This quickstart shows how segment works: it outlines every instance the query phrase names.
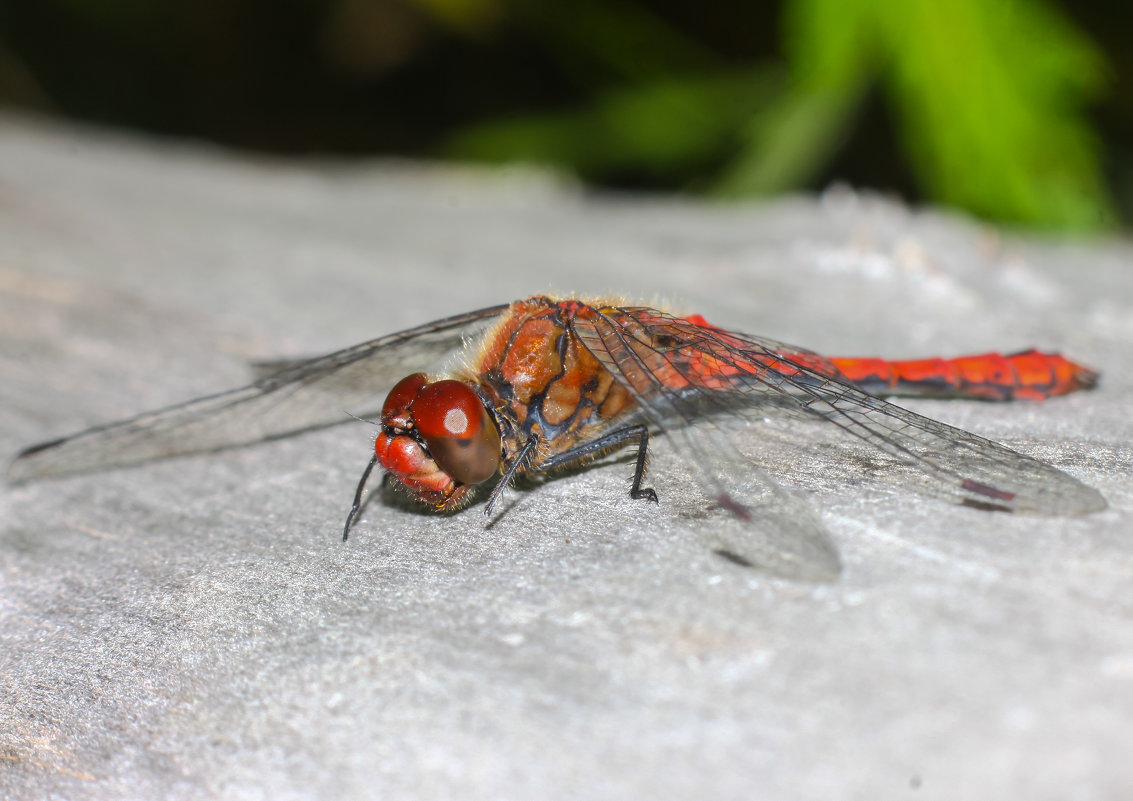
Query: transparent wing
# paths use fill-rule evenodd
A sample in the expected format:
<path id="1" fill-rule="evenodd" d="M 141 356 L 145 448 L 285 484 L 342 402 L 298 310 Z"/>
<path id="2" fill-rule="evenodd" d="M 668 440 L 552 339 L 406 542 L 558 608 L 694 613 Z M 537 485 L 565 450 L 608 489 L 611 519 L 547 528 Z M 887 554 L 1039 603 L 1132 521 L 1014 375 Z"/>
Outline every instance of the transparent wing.
<path id="1" fill-rule="evenodd" d="M 705 533 L 713 547 L 727 555 L 759 566 L 778 576 L 799 580 L 826 581 L 835 579 L 842 569 L 837 548 L 810 505 L 785 489 L 738 451 L 712 415 L 676 408 L 684 404 L 682 391 L 657 393 L 663 378 L 650 370 L 648 360 L 635 358 L 632 351 L 619 345 L 618 325 L 599 315 L 578 317 L 574 323 L 575 335 L 606 369 L 636 397 L 645 416 L 666 434 L 697 482 L 716 503 L 731 515 L 732 520 L 705 523 Z"/>
<path id="2" fill-rule="evenodd" d="M 759 418 L 773 406 L 828 421 L 921 472 L 933 492 L 958 502 L 1008 511 L 1061 515 L 1087 514 L 1107 507 L 1101 493 L 1054 467 L 986 439 L 917 414 L 870 395 L 828 374 L 836 371 L 815 354 L 774 341 L 702 325 L 649 308 L 607 308 L 580 313 L 574 324 L 579 339 L 633 395 L 647 416 L 672 435 L 703 419 Z M 720 442 L 705 443 L 686 433 L 682 443 L 692 461 L 706 487 L 717 495 L 718 502 L 742 516 L 748 508 L 742 496 L 735 493 L 728 472 L 738 468 L 727 458 L 721 467 L 714 467 Z"/>
<path id="3" fill-rule="evenodd" d="M 731 519 L 710 521 L 697 533 L 710 537 L 712 548 L 761 567 L 778 576 L 797 580 L 828 581 L 835 579 L 842 569 L 837 548 L 809 502 L 785 489 L 733 446 L 727 432 L 710 419 L 691 426 L 668 427 L 665 432 L 701 487 L 705 489 L 719 506 L 730 513 Z"/>
<path id="4" fill-rule="evenodd" d="M 8 467 L 9 481 L 20 481 L 81 472 L 242 445 L 347 421 L 351 412 L 363 416 L 379 412 L 384 397 L 380 392 L 408 373 L 421 370 L 440 355 L 459 349 L 464 338 L 477 335 L 509 307 L 505 304 L 450 317 L 309 360 L 287 363 L 245 387 L 201 398 L 27 448 Z"/>

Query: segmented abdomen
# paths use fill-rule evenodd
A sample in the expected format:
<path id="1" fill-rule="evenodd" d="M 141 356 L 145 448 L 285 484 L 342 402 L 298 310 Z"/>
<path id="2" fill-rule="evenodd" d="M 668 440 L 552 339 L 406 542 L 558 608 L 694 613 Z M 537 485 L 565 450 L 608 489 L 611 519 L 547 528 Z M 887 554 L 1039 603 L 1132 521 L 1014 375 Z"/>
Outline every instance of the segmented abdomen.
<path id="1" fill-rule="evenodd" d="M 1038 400 L 1096 386 L 1098 378 L 1096 371 L 1070 361 L 1058 354 L 1048 354 L 1033 349 L 1007 355 L 992 353 L 957 357 L 891 361 L 883 359 L 833 357 L 829 359 L 848 380 L 871 394 L 886 395 L 910 395 L 998 400 L 1028 399 Z"/>

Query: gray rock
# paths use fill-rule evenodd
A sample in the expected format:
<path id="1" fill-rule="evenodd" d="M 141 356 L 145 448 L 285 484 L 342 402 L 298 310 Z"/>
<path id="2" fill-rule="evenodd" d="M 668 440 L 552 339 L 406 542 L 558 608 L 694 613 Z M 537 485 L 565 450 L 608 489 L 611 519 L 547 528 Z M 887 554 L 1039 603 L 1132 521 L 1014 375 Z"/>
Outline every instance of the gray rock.
<path id="1" fill-rule="evenodd" d="M 321 353 L 454 313 L 541 292 L 624 296 L 702 313 L 712 321 L 830 353 L 901 357 L 1041 347 L 1063 351 L 1103 371 L 1101 389 L 1039 404 L 909 401 L 905 405 L 1049 462 L 1103 491 L 1111 508 L 1080 518 L 1012 516 L 950 505 L 909 491 L 861 452 L 819 443 L 793 451 L 752 431 L 740 445 L 755 455 L 771 447 L 770 471 L 820 518 L 842 557 L 842 574 L 826 584 L 792 580 L 721 559 L 715 545 L 741 546 L 661 441 L 649 474 L 660 505 L 630 502 L 625 458 L 512 491 L 491 523 L 476 508 L 437 517 L 378 491 L 345 546 L 338 535 L 373 433 L 360 422 L 248 448 L 0 489 L 0 796 L 14 798 L 264 798 L 659 799 L 937 798 L 1118 799 L 1133 791 L 1133 422 L 1133 248 L 1123 241 L 1067 243 L 1006 235 L 987 226 L 841 189 L 762 205 L 727 206 L 667 198 L 590 196 L 551 175 L 385 162 L 283 162 L 13 118 L 0 119 L 0 452 L 248 381 L 250 361 Z"/>

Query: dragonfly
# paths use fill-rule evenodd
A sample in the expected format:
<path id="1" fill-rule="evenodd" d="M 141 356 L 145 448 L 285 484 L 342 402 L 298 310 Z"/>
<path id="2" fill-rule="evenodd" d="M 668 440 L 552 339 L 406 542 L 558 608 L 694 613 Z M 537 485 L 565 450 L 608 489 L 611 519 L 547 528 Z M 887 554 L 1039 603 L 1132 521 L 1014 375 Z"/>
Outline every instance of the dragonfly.
<path id="1" fill-rule="evenodd" d="M 486 513 L 491 515 L 502 494 L 520 475 L 545 473 L 584 464 L 623 448 L 636 448 L 630 498 L 657 502 L 656 489 L 644 486 L 651 436 L 665 434 L 709 499 L 737 521 L 751 522 L 785 502 L 787 492 L 735 445 L 736 432 L 780 413 L 826 423 L 825 430 L 851 435 L 914 470 L 933 494 L 983 509 L 1050 515 L 1084 515 L 1107 507 L 1101 493 L 1059 469 L 984 438 L 915 413 L 882 399 L 892 395 L 1000 400 L 1040 400 L 1096 386 L 1098 373 L 1059 355 L 1037 351 L 912 360 L 826 356 L 762 337 L 718 327 L 698 315 L 684 316 L 649 307 L 538 295 L 434 321 L 313 359 L 280 362 L 248 386 L 103 425 L 23 450 L 8 467 L 9 480 L 20 482 L 250 444 L 349 420 L 377 416 L 374 449 L 357 487 L 342 535 L 345 541 L 359 513 L 367 480 L 376 466 L 411 496 L 437 510 L 457 510 L 487 493 Z M 457 359 L 446 375 L 431 375 L 420 368 L 456 353 Z M 805 533 L 805 515 L 777 515 L 778 524 Z"/>

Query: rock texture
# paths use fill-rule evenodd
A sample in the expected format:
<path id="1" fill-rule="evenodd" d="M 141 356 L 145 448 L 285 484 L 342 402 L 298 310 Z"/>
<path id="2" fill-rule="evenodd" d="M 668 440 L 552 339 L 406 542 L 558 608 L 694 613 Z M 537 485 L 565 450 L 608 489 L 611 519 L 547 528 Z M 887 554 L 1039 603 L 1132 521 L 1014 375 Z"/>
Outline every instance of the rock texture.
<path id="1" fill-rule="evenodd" d="M 0 452 L 247 381 L 252 360 L 320 353 L 450 314 L 540 292 L 621 295 L 699 312 L 715 322 L 831 353 L 912 356 L 1040 347 L 1062 350 L 1103 371 L 1101 389 L 1040 404 L 908 402 L 911 407 L 1048 461 L 1102 490 L 1110 510 L 1083 518 L 1018 517 L 949 505 L 909 491 L 860 451 L 817 442 L 795 451 L 745 434 L 744 450 L 773 447 L 770 470 L 820 517 L 842 557 L 842 574 L 828 582 L 801 581 L 738 565 L 713 552 L 718 539 L 736 536 L 705 503 L 672 451 L 658 442 L 650 476 L 660 505 L 629 502 L 626 458 L 512 491 L 491 523 L 475 507 L 453 516 L 432 516 L 379 491 L 344 546 L 339 533 L 372 433 L 360 422 L 254 447 L 0 489 L 0 797 L 17 798 L 891 799 L 1119 799 L 1133 790 L 1133 429 L 1133 247 L 1124 242 L 1064 243 L 1011 236 L 977 223 L 842 190 L 762 205 L 726 206 L 657 197 L 595 197 L 545 175 L 378 162 L 282 162 L 14 118 L 0 119 Z"/>

